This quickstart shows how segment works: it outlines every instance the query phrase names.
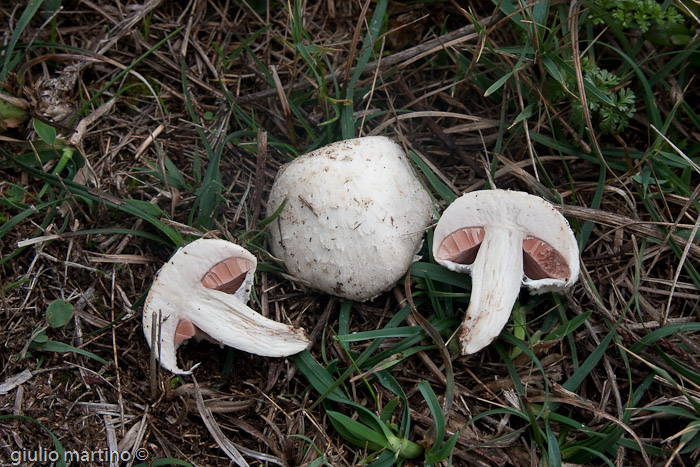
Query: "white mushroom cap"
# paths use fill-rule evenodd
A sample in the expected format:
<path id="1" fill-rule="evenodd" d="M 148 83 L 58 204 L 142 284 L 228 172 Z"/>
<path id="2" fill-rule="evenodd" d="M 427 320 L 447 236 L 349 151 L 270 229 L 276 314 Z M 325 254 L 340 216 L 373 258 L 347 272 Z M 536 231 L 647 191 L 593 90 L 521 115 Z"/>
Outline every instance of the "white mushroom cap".
<path id="1" fill-rule="evenodd" d="M 312 287 L 327 293 L 358 301 L 371 299 L 392 287 L 407 271 L 421 246 L 423 234 L 432 219 L 432 200 L 418 179 L 400 147 L 386 137 L 365 137 L 336 142 L 299 157 L 281 169 L 272 187 L 267 205 L 267 213 L 270 217 L 286 199 L 285 206 L 270 228 L 272 254 L 281 259 L 290 273 L 305 281 Z"/>
<path id="2" fill-rule="evenodd" d="M 153 316 L 156 317 L 156 354 L 162 366 L 174 373 L 187 374 L 191 372 L 180 369 L 177 364 L 176 349 L 185 340 L 197 336 L 258 355 L 276 357 L 292 355 L 305 349 L 309 343 L 302 330 L 268 319 L 246 306 L 251 292 L 257 260 L 252 254 L 243 248 L 228 241 L 215 239 L 199 239 L 179 249 L 160 270 L 150 290 L 144 306 L 143 323 L 144 334 L 149 344 L 153 348 L 152 335 Z"/>
<path id="3" fill-rule="evenodd" d="M 560 290 L 574 284 L 579 274 L 579 253 L 576 239 L 567 221 L 550 203 L 539 197 L 522 192 L 499 190 L 488 190 L 465 194 L 450 205 L 443 213 L 434 233 L 433 254 L 438 263 L 454 271 L 471 273 L 472 279 L 472 294 L 460 337 L 463 355 L 476 352 L 496 338 L 507 322 L 522 284 L 535 293 Z"/>

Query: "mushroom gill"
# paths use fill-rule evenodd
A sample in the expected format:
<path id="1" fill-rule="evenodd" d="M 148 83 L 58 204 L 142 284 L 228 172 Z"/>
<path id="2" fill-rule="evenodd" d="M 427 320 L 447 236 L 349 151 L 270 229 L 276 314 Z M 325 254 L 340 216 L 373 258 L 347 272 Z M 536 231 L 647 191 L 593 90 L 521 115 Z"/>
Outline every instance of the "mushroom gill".
<path id="1" fill-rule="evenodd" d="M 570 277 L 570 270 L 563 255 L 548 243 L 536 237 L 527 237 L 522 241 L 523 258 L 524 264 L 523 271 L 526 277 L 535 280 L 550 278 L 565 281 Z M 438 247 L 437 259 L 467 265 L 471 265 L 475 260 L 484 237 L 484 229 L 480 227 L 467 227 L 456 231 L 444 238 Z"/>

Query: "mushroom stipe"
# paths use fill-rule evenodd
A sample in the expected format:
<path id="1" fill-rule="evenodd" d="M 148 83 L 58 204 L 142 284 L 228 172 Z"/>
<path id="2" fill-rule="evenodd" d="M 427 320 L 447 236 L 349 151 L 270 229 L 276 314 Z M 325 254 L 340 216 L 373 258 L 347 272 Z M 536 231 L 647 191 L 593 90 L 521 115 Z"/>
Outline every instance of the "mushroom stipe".
<path id="1" fill-rule="evenodd" d="M 236 257 L 229 257 L 213 266 L 204 276 L 201 281 L 206 288 L 218 290 L 230 294 L 235 294 L 240 288 L 246 277 L 247 273 L 253 266 L 252 262 L 244 258 Z M 179 322 L 175 332 L 174 342 L 176 347 L 186 340 L 196 337 L 201 338 L 206 338 L 205 334 L 194 325 L 191 321 L 183 319 Z"/>

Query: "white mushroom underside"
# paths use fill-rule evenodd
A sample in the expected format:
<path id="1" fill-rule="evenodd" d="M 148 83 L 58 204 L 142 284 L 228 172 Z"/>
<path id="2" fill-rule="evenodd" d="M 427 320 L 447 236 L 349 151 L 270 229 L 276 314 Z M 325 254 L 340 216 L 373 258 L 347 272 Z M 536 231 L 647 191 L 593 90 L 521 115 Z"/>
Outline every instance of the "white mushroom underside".
<path id="1" fill-rule="evenodd" d="M 472 289 L 470 301 L 460 335 L 462 354 L 475 353 L 496 338 L 509 319 L 512 308 L 519 294 L 521 285 L 525 285 L 534 293 L 559 290 L 569 286 L 577 280 L 579 269 L 577 244 L 565 218 L 550 204 L 538 197 L 525 193 L 500 190 L 490 190 L 463 195 L 445 210 L 435 230 L 433 252 L 437 262 L 454 271 L 471 273 Z"/>
<path id="2" fill-rule="evenodd" d="M 223 240 L 200 239 L 178 250 L 159 272 L 151 288 L 144 307 L 143 327 L 145 336 L 150 346 L 155 346 L 156 356 L 163 367 L 175 373 L 184 374 L 191 373 L 178 367 L 176 352 L 179 345 L 186 340 L 196 336 L 258 355 L 276 357 L 291 355 L 302 351 L 309 343 L 302 330 L 264 317 L 246 305 L 251 290 L 256 262 L 255 257 L 239 246 Z M 152 342 L 154 332 L 156 341 Z"/>
<path id="3" fill-rule="evenodd" d="M 250 259 L 238 256 L 233 256 L 223 260 L 216 264 L 202 277 L 201 282 L 205 288 L 217 290 L 229 294 L 234 294 L 240 289 L 248 274 L 248 272 L 254 269 L 254 264 Z M 193 337 L 212 339 L 188 319 L 182 318 L 178 323 L 175 331 L 174 342 L 176 348 L 185 341 Z"/>

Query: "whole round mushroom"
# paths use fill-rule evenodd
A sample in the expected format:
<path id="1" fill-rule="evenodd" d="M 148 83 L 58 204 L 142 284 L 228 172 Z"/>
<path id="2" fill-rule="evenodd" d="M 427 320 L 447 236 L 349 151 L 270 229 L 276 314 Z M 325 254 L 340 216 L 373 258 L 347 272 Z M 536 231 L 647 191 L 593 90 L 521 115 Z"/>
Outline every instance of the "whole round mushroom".
<path id="1" fill-rule="evenodd" d="M 576 282 L 579 274 L 579 252 L 576 239 L 567 221 L 552 204 L 537 196 L 522 192 L 496 189 L 472 192 L 461 196 L 444 211 L 435 229 L 433 240 L 433 256 L 438 263 L 453 271 L 469 273 L 473 281 L 470 301 L 459 337 L 462 354 L 472 354 L 482 349 L 494 340 L 508 321 L 514 304 L 523 285 L 533 293 L 563 290 Z"/>
<path id="2" fill-rule="evenodd" d="M 266 212 L 270 217 L 283 205 L 278 216 L 270 225 L 270 247 L 272 254 L 283 262 L 289 272 L 313 288 L 333 295 L 358 301 L 366 301 L 391 288 L 408 270 L 421 246 L 424 232 L 431 222 L 433 202 L 430 195 L 421 184 L 401 148 L 387 137 L 365 137 L 336 142 L 296 158 L 280 170 L 270 192 Z"/>

